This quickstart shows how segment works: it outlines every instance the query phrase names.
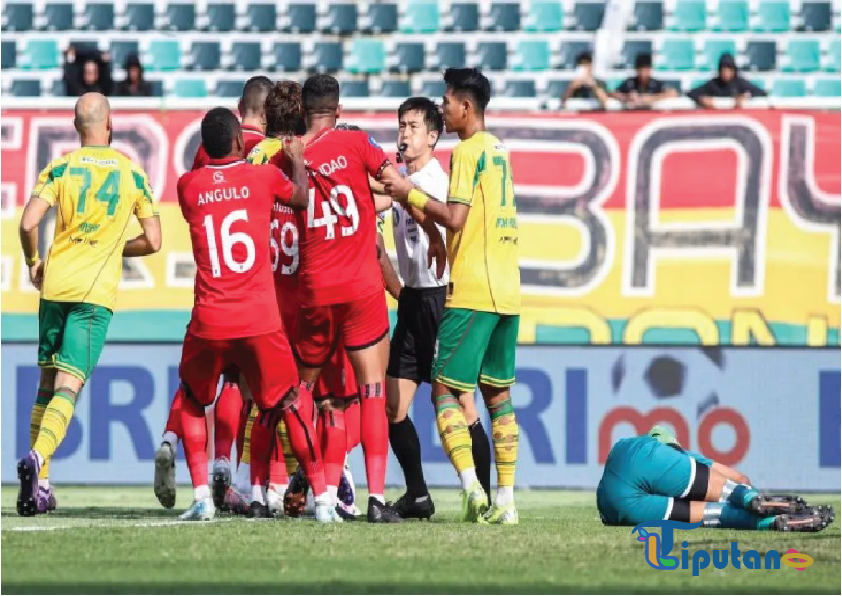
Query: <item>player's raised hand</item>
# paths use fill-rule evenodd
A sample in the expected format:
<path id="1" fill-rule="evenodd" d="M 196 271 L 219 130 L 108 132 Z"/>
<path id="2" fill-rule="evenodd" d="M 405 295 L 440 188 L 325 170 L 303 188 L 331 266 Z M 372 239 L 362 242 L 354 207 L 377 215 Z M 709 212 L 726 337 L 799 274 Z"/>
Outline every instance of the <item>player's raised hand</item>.
<path id="1" fill-rule="evenodd" d="M 385 182 L 385 187 L 386 193 L 390 195 L 395 200 L 401 203 L 406 203 L 410 191 L 415 187 L 409 178 L 401 177 L 395 177 Z"/>
<path id="2" fill-rule="evenodd" d="M 303 161 L 304 145 L 300 138 L 296 137 L 288 137 L 284 139 L 284 150 L 291 161 Z"/>

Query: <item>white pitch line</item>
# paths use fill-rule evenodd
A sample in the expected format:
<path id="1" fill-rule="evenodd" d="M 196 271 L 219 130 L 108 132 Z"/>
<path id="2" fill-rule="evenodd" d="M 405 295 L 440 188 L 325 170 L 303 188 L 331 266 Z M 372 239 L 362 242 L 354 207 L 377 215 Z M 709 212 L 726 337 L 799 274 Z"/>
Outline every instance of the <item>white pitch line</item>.
<path id="1" fill-rule="evenodd" d="M 166 521 L 145 521 L 130 523 L 119 523 L 115 524 L 105 523 L 91 523 L 70 525 L 52 526 L 23 526 L 12 528 L 1 528 L 2 532 L 21 532 L 44 531 L 54 531 L 69 530 L 89 528 L 120 528 L 143 527 L 161 527 L 191 525 L 199 526 L 230 522 L 236 520 L 233 518 L 221 518 L 207 522 L 185 521 L 178 520 Z"/>

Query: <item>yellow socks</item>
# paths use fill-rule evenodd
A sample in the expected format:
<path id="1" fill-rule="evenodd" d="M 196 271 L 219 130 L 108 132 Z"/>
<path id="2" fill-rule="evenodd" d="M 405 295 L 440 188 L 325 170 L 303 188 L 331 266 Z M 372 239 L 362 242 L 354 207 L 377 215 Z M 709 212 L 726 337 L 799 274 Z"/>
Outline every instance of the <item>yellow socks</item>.
<path id="1" fill-rule="evenodd" d="M 43 463 L 47 464 L 64 438 L 75 408 L 77 393 L 68 387 L 60 387 L 54 393 L 42 416 L 39 432 L 36 440 L 32 447 L 43 459 Z M 33 419 L 35 415 L 33 411 Z"/>
<path id="2" fill-rule="evenodd" d="M 42 421 L 45 412 L 52 398 L 52 388 L 39 387 L 36 399 L 31 412 L 30 435 L 30 448 L 34 447 L 39 435 Z M 38 478 L 44 480 L 48 478 L 49 466 L 49 460 L 45 459 L 44 465 L 42 465 Z"/>
<path id="3" fill-rule="evenodd" d="M 514 483 L 515 467 L 518 453 L 519 435 L 519 430 L 511 403 L 511 398 L 507 396 L 505 400 L 488 406 L 491 419 L 492 436 L 497 474 L 497 483 L 499 487 L 512 487 Z"/>
<path id="4" fill-rule="evenodd" d="M 297 470 L 298 466 L 298 462 L 296 458 L 293 454 L 286 426 L 282 418 L 277 425 L 277 437 L 281 444 L 283 450 L 286 472 L 291 477 Z"/>
<path id="5" fill-rule="evenodd" d="M 248 416 L 244 432 L 243 452 L 240 458 L 242 464 L 250 465 L 251 451 L 251 433 L 252 427 L 259 413 L 259 411 L 257 407 L 253 405 Z"/>
<path id="6" fill-rule="evenodd" d="M 460 475 L 466 470 L 475 468 L 472 453 L 472 444 L 470 434 L 464 414 L 457 400 L 453 395 L 446 394 L 435 398 L 436 422 L 440 438 L 444 449 L 456 470 Z"/>

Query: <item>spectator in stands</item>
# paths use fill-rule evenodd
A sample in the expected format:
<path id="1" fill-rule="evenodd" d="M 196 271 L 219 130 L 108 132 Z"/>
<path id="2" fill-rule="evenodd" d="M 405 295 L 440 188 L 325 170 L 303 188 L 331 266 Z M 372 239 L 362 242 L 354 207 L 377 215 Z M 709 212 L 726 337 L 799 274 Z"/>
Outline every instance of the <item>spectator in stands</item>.
<path id="1" fill-rule="evenodd" d="M 743 78 L 739 74 L 734 56 L 729 53 L 724 53 L 720 58 L 718 66 L 718 75 L 702 85 L 690 91 L 687 95 L 701 107 L 709 109 L 715 108 L 713 98 L 735 98 L 734 108 L 740 108 L 744 100 L 754 97 L 766 97 L 766 92 Z"/>
<path id="2" fill-rule="evenodd" d="M 97 92 L 107 96 L 112 93 L 112 84 L 110 58 L 109 53 L 96 50 L 77 49 L 71 45 L 65 53 L 64 72 L 63 77 L 65 84 L 67 95 L 71 97 L 77 97 L 89 92 Z"/>
<path id="3" fill-rule="evenodd" d="M 666 87 L 664 83 L 652 76 L 652 55 L 647 53 L 637 54 L 635 61 L 636 76 L 628 78 L 610 95 L 623 103 L 625 108 L 632 109 L 646 109 L 651 108 L 653 103 L 659 100 L 676 97 L 677 93 L 675 89 Z"/>
<path id="4" fill-rule="evenodd" d="M 576 59 L 576 77 L 568 86 L 561 101 L 563 107 L 569 98 L 596 100 L 599 104 L 599 108 L 604 109 L 608 98 L 604 82 L 594 78 L 593 73 L 593 62 L 591 52 L 587 51 L 579 54 Z"/>
<path id="5" fill-rule="evenodd" d="M 128 97 L 148 97 L 152 96 L 152 85 L 144 79 L 144 71 L 137 54 L 129 54 L 126 58 L 124 68 L 126 72 L 126 79 L 118 84 L 115 91 L 115 96 Z"/>

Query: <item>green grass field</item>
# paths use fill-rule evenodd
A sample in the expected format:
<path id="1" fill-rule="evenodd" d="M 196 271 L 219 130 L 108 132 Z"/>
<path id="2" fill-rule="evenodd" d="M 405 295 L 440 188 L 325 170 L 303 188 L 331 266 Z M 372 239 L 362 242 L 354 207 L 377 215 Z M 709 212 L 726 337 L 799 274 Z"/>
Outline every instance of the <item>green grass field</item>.
<path id="1" fill-rule="evenodd" d="M 439 511 L 434 522 L 416 522 L 393 526 L 373 526 L 362 522 L 322 527 L 311 521 L 249 521 L 221 516 L 213 523 L 177 523 L 174 517 L 189 504 L 190 490 L 181 488 L 176 510 L 161 510 L 150 488 L 102 487 L 58 487 L 59 510 L 51 515 L 25 519 L 15 516 L 15 487 L 2 488 L 2 592 L 7 593 L 445 593 L 786 593 L 840 593 L 840 533 L 838 524 L 819 534 L 786 534 L 712 530 L 676 531 L 676 542 L 687 539 L 692 550 L 727 548 L 734 539 L 742 551 L 795 548 L 814 557 L 814 564 L 802 572 L 785 566 L 776 571 L 708 568 L 693 578 L 690 570 L 656 571 L 644 562 L 642 544 L 633 539 L 628 528 L 606 528 L 599 522 L 592 493 L 568 491 L 518 491 L 521 524 L 516 527 L 490 527 L 457 523 L 458 493 L 450 490 L 433 491 Z M 840 511 L 839 495 L 810 496 L 809 501 L 831 503 Z"/>

